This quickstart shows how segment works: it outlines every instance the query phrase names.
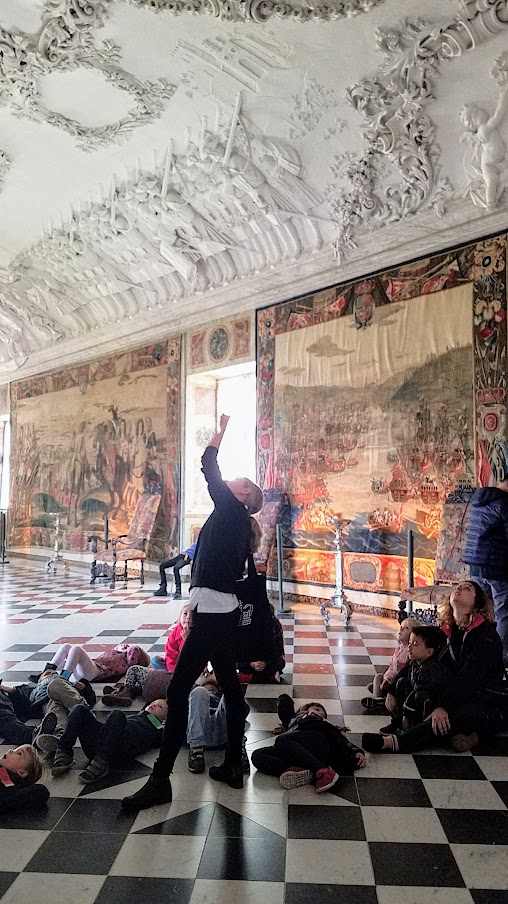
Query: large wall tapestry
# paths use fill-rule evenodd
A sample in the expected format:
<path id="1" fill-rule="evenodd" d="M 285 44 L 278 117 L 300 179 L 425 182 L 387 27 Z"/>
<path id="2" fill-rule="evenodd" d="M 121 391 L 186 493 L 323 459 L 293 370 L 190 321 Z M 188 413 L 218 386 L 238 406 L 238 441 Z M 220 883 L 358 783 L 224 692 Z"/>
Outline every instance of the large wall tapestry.
<path id="1" fill-rule="evenodd" d="M 54 513 L 60 512 L 63 548 L 74 550 L 85 550 L 89 533 L 102 532 L 106 514 L 111 535 L 127 534 L 140 493 L 145 489 L 162 493 L 162 500 L 149 551 L 150 558 L 160 559 L 171 549 L 177 549 L 179 528 L 180 394 L 180 360 L 181 340 L 177 338 L 38 377 L 11 384 L 11 405 L 13 436 L 12 480 L 9 543 L 11 547 L 52 546 Z"/>
<path id="2" fill-rule="evenodd" d="M 415 583 L 432 583 L 443 500 L 455 488 L 487 484 L 508 474 L 508 449 L 506 437 L 506 239 L 504 235 L 346 285 L 339 286 L 258 312 L 258 464 L 262 487 L 283 489 L 290 503 L 283 510 L 285 579 L 325 585 L 335 583 L 332 518 L 346 519 L 344 568 L 346 585 L 353 589 L 395 592 L 407 584 L 406 541 L 408 528 L 414 532 Z M 272 556 L 268 573 L 276 573 Z"/>

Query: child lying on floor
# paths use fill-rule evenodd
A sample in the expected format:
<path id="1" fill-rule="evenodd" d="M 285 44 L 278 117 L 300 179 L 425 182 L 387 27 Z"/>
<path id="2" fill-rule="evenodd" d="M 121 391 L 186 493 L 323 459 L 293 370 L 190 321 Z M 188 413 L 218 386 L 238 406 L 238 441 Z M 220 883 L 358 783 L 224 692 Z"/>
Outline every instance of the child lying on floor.
<path id="1" fill-rule="evenodd" d="M 52 670 L 59 672 L 61 677 L 77 682 L 81 679 L 85 679 L 90 682 L 95 680 L 104 681 L 124 675 L 131 664 L 149 666 L 150 662 L 150 656 L 143 648 L 138 645 L 123 643 L 119 644 L 113 649 L 100 654 L 93 660 L 80 645 L 64 643 L 59 648 L 54 655 L 52 660 L 46 664 L 44 672 Z M 40 679 L 41 675 L 34 675 L 29 678 L 35 682 Z"/>
<path id="2" fill-rule="evenodd" d="M 141 712 L 127 717 L 122 711 L 113 711 L 104 724 L 100 723 L 95 716 L 86 706 L 78 705 L 71 710 L 65 731 L 58 741 L 52 768 L 52 776 L 59 776 L 66 772 L 74 765 L 73 748 L 79 738 L 85 756 L 90 762 L 84 771 L 80 773 L 79 780 L 84 784 L 92 784 L 107 775 L 111 768 L 131 760 L 153 748 L 160 746 L 164 724 L 167 714 L 167 705 L 165 700 L 159 699 L 150 704 Z M 51 736 L 40 734 L 38 741 L 39 748 L 44 751 L 51 748 L 53 741 Z"/>
<path id="3" fill-rule="evenodd" d="M 22 809 L 35 809 L 44 806 L 49 797 L 49 791 L 43 784 L 37 784 L 42 774 L 42 766 L 34 747 L 28 744 L 23 744 L 5 753 L 0 759 L 0 817 L 5 813 Z"/>
<path id="4" fill-rule="evenodd" d="M 347 740 L 341 730 L 327 721 L 327 712 L 321 704 L 313 702 L 305 704 L 295 713 L 293 700 L 286 693 L 278 698 L 277 710 L 285 731 L 277 737 L 273 746 L 253 750 L 251 758 L 253 764 L 260 772 L 278 777 L 283 788 L 289 790 L 312 783 L 318 793 L 331 789 L 343 774 L 351 775 L 355 769 L 364 768 L 366 760 L 363 751 Z"/>

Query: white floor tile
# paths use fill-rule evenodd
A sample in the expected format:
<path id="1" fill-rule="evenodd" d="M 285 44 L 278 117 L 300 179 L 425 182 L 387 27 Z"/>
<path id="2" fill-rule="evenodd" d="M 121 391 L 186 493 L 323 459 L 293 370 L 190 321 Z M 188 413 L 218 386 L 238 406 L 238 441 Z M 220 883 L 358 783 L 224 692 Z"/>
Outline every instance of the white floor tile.
<path id="1" fill-rule="evenodd" d="M 207 836 L 159 835 L 134 835 L 130 834 L 126 839 L 110 870 L 111 876 L 135 876 L 157 878 L 195 878 L 205 842 Z"/>
<path id="2" fill-rule="evenodd" d="M 317 843 L 311 840 L 295 840 L 291 839 L 287 841 L 286 882 L 309 883 L 324 883 L 338 885 L 374 885 L 374 877 L 367 843 L 358 841 L 331 841 L 321 840 Z"/>
<path id="3" fill-rule="evenodd" d="M 195 883 L 192 895 L 189 904 L 284 904 L 284 883 L 255 881 L 207 880 L 198 879 Z"/>
<path id="4" fill-rule="evenodd" d="M 93 904 L 106 878 L 105 876 L 73 874 L 72 875 L 28 872 L 20 874 L 9 888 L 2 898 L 2 904 L 21 904 L 32 901 L 36 904 L 68 904 L 72 901 L 82 904 Z"/>
<path id="5" fill-rule="evenodd" d="M 506 809 L 503 802 L 495 790 L 488 782 L 476 780 L 434 779 L 425 779 L 424 784 L 433 807 L 446 809 L 501 810 Z"/>
<path id="6" fill-rule="evenodd" d="M 447 844 L 447 839 L 437 814 L 432 808 L 426 808 L 370 806 L 365 806 L 361 809 L 367 841 L 373 842 L 430 843 L 440 843 Z"/>
<path id="7" fill-rule="evenodd" d="M 489 845 L 451 844 L 451 848 L 467 887 L 471 888 L 500 889 L 506 891 L 508 887 L 508 846 L 504 845 L 493 846 Z"/>
<path id="8" fill-rule="evenodd" d="M 473 904 L 472 897 L 468 889 L 456 888 L 391 886 L 376 886 L 378 904 Z"/>
<path id="9" fill-rule="evenodd" d="M 50 832 L 38 830 L 0 829 L 0 871 L 15 872 L 22 871 L 48 836 Z"/>

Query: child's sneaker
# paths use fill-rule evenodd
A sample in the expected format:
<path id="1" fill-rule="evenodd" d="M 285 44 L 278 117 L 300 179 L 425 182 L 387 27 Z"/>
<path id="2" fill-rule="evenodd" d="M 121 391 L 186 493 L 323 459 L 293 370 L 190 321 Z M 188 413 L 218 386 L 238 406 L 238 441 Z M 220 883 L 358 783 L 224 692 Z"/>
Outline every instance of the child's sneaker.
<path id="1" fill-rule="evenodd" d="M 32 744 L 37 747 L 39 747 L 39 743 L 43 736 L 48 742 L 48 746 L 40 747 L 41 750 L 46 753 L 55 751 L 58 744 L 58 739 L 54 736 L 54 732 L 57 726 L 57 717 L 55 713 L 50 712 L 44 716 L 39 726 L 34 729 L 32 737 Z"/>
<path id="2" fill-rule="evenodd" d="M 53 777 L 63 774 L 71 769 L 74 764 L 73 754 L 72 751 L 68 751 L 61 748 L 57 748 L 54 758 L 51 772 Z"/>
<path id="3" fill-rule="evenodd" d="M 190 748 L 188 756 L 188 768 L 191 773 L 196 774 L 203 774 L 205 770 L 204 747 L 199 747 L 197 748 Z"/>
<path id="4" fill-rule="evenodd" d="M 95 783 L 106 776 L 110 770 L 108 762 L 101 757 L 97 756 L 90 762 L 83 772 L 80 773 L 78 777 L 80 782 L 86 785 Z"/>
<path id="5" fill-rule="evenodd" d="M 279 781 L 282 787 L 286 790 L 292 790 L 310 784 L 314 774 L 309 770 L 296 766 L 288 767 L 288 768 L 280 777 Z"/>
<path id="6" fill-rule="evenodd" d="M 330 767 L 324 767 L 317 770 L 316 775 L 315 788 L 316 792 L 320 793 L 329 790 L 336 784 L 339 779 L 339 775 Z"/>
<path id="7" fill-rule="evenodd" d="M 384 698 L 376 698 L 372 697 L 366 697 L 361 699 L 361 704 L 365 709 L 370 710 L 375 710 L 386 711 Z"/>

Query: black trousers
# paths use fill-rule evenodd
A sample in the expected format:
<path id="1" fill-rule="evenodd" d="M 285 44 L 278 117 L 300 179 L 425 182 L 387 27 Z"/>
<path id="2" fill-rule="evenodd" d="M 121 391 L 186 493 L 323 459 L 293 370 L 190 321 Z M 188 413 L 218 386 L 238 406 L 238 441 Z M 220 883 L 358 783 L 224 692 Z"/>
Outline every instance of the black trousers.
<path id="1" fill-rule="evenodd" d="M 228 745 L 225 759 L 233 766 L 240 766 L 245 717 L 244 699 L 236 671 L 236 648 L 235 639 L 239 616 L 239 612 L 237 608 L 232 612 L 215 614 L 192 611 L 189 633 L 179 655 L 174 673 L 167 692 L 168 714 L 164 729 L 160 753 L 154 767 L 154 775 L 160 779 L 170 774 L 186 733 L 188 714 L 188 698 L 194 683 L 210 660 L 224 695 L 226 706 Z"/>
<path id="2" fill-rule="evenodd" d="M 100 755 L 111 764 L 131 759 L 126 741 L 126 734 L 127 718 L 126 714 L 118 710 L 112 712 L 105 723 L 100 723 L 85 705 L 78 704 L 71 710 L 67 724 L 58 746 L 71 751 L 79 738 L 84 754 L 91 761 L 96 755 Z"/>
<path id="3" fill-rule="evenodd" d="M 175 557 L 162 563 L 159 567 L 161 586 L 167 587 L 167 580 L 165 572 L 167 568 L 173 567 L 173 570 L 175 582 L 175 590 L 177 593 L 181 593 L 181 583 L 180 570 L 192 561 L 185 554 L 180 553 Z"/>
<path id="4" fill-rule="evenodd" d="M 424 747 L 436 745 L 443 746 L 454 734 L 461 733 L 470 734 L 475 732 L 482 738 L 504 730 L 508 724 L 508 714 L 493 701 L 480 698 L 470 701 L 450 716 L 451 731 L 447 736 L 435 735 L 432 729 L 431 720 L 429 719 L 403 732 L 397 733 L 399 753 L 412 753 Z"/>
<path id="5" fill-rule="evenodd" d="M 31 744 L 34 731 L 34 726 L 27 726 L 20 721 L 15 713 L 13 705 L 8 695 L 0 690 L 0 734 L 4 739 L 4 743 L 17 745 L 26 744 Z"/>
<path id="6" fill-rule="evenodd" d="M 253 750 L 251 757 L 252 763 L 260 772 L 279 777 L 290 766 L 299 766 L 309 770 L 315 774 L 317 770 L 329 764 L 330 746 L 327 738 L 320 732 L 295 730 L 278 736 L 272 746 Z"/>

